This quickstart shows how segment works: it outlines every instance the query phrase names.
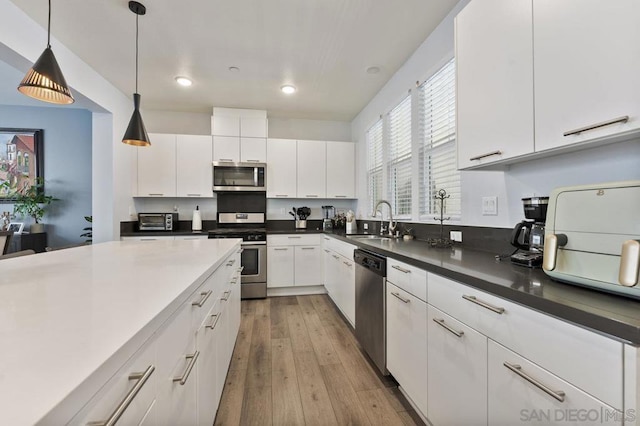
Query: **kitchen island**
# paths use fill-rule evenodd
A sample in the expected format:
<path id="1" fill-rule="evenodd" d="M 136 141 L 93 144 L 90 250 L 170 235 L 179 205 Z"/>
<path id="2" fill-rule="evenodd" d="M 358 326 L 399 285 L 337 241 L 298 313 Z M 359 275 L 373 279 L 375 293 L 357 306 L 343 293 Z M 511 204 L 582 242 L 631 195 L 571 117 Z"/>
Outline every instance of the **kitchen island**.
<path id="1" fill-rule="evenodd" d="M 113 378 L 121 367 L 146 345 L 155 340 L 163 328 L 169 327 L 184 305 L 188 310 L 205 307 L 206 300 L 210 295 L 212 306 L 221 281 L 235 283 L 238 279 L 240 240 L 205 240 L 137 242 L 111 242 L 5 260 L 0 263 L 0 338 L 2 342 L 0 353 L 0 425 L 67 424 Z M 188 311 L 187 324 L 206 321 L 204 313 L 195 315 Z M 208 292 L 203 297 L 194 293 L 214 279 Z M 239 321 L 239 297 L 229 317 Z M 228 343 L 235 342 L 236 324 L 230 328 Z M 222 300 L 229 300 L 233 288 L 229 287 Z M 219 271 L 235 265 L 234 270 L 224 271 L 218 278 Z"/>

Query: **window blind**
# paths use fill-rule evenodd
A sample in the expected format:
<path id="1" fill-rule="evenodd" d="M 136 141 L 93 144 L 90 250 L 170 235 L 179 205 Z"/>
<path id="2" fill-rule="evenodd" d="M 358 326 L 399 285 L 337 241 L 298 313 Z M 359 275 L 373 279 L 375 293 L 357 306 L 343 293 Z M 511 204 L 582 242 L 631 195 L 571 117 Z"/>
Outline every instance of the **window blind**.
<path id="1" fill-rule="evenodd" d="M 403 218 L 411 218 L 412 184 L 412 163 L 411 158 L 412 154 L 411 143 L 411 95 L 409 95 L 388 113 L 389 139 L 388 182 L 388 188 L 389 196 L 393 209 L 394 217 Z"/>
<path id="2" fill-rule="evenodd" d="M 383 144 L 383 121 L 381 117 L 366 133 L 367 157 L 367 183 L 369 207 L 369 213 L 372 213 L 376 202 L 383 198 Z"/>
<path id="3" fill-rule="evenodd" d="M 440 213 L 440 202 L 434 198 L 440 189 L 445 189 L 450 196 L 445 203 L 445 215 L 453 217 L 459 217 L 461 213 L 461 195 L 460 174 L 457 170 L 456 156 L 455 87 L 455 63 L 453 59 L 419 87 L 420 104 L 418 129 L 419 139 L 419 175 L 420 183 L 419 194 L 420 220 L 427 220 Z"/>

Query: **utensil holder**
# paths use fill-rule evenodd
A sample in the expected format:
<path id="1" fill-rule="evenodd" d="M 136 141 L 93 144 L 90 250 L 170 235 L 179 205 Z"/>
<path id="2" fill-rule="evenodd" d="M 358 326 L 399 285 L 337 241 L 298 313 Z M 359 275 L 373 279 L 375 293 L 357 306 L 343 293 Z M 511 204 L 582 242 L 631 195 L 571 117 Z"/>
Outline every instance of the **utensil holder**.
<path id="1" fill-rule="evenodd" d="M 307 220 L 296 220 L 295 223 L 295 228 L 298 229 L 306 229 L 307 227 Z"/>

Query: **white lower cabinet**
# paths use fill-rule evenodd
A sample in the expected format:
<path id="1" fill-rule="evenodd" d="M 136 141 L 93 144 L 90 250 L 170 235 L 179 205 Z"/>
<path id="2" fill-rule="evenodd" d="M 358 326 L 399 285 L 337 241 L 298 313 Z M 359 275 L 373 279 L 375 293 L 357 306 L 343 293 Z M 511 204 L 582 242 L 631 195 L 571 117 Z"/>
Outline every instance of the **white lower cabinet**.
<path id="1" fill-rule="evenodd" d="M 212 425 L 217 411 L 239 328 L 241 315 L 240 300 L 240 250 L 227 258 L 151 337 L 142 347 L 70 421 L 70 425 L 85 425 L 91 422 L 106 422 L 102 424 L 137 425 Z M 122 408 L 119 419 L 113 417 Z M 129 406 L 124 402 L 131 398 Z M 106 423 L 107 419 L 115 423 Z"/>
<path id="2" fill-rule="evenodd" d="M 342 313 L 351 325 L 355 327 L 355 265 L 353 259 L 353 252 L 355 246 L 340 241 L 334 238 L 325 237 L 323 250 L 324 258 L 324 284 L 327 291 L 332 300 Z"/>
<path id="3" fill-rule="evenodd" d="M 427 303 L 387 281 L 386 295 L 387 353 L 387 368 L 407 394 L 423 413 L 427 413 L 427 377 Z"/>
<path id="4" fill-rule="evenodd" d="M 448 425 L 455 426 L 470 425 L 487 425 L 487 337 L 438 310 L 429 304 L 427 326 L 429 339 L 427 348 L 428 378 L 428 388 L 426 394 L 428 398 L 428 410 L 424 411 L 434 425 Z"/>
<path id="5" fill-rule="evenodd" d="M 488 344 L 488 421 L 490 425 L 538 424 L 587 425 L 622 425 L 622 413 L 605 404 L 501 345 L 489 339 Z M 457 399 L 464 401 L 458 394 Z"/>
<path id="6" fill-rule="evenodd" d="M 323 262 L 320 234 L 294 235 L 267 235 L 267 288 L 323 285 Z"/>

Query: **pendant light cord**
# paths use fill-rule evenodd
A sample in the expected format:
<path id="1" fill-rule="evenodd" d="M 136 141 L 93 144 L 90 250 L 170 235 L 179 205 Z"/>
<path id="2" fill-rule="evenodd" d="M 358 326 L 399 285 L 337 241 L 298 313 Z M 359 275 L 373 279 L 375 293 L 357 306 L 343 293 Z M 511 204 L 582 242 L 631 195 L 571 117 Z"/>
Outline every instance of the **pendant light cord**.
<path id="1" fill-rule="evenodd" d="M 47 47 L 49 48 L 51 47 L 50 42 L 50 36 L 51 30 L 50 32 L 51 22 L 51 0 L 49 0 L 48 21 L 48 32 Z"/>
<path id="2" fill-rule="evenodd" d="M 138 20 L 139 16 L 140 15 L 136 14 L 136 64 L 136 78 L 135 89 L 135 93 L 138 93 L 138 42 L 139 36 L 138 38 L 139 31 L 138 26 L 139 28 Z"/>

